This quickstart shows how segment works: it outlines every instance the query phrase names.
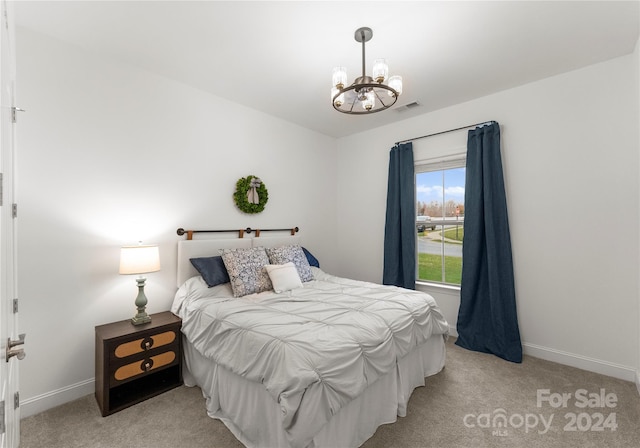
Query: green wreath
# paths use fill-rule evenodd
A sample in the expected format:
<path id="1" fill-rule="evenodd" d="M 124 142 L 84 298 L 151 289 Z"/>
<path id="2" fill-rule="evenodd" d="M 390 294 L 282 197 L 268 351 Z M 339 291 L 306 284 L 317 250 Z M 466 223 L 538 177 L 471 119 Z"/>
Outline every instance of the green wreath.
<path id="1" fill-rule="evenodd" d="M 236 205 L 242 212 L 251 214 L 258 213 L 263 211 L 268 200 L 268 191 L 263 182 L 258 177 L 250 175 L 245 178 L 241 178 L 237 181 L 234 196 L 234 200 Z M 257 203 L 255 201 L 256 199 L 254 195 L 257 195 Z"/>

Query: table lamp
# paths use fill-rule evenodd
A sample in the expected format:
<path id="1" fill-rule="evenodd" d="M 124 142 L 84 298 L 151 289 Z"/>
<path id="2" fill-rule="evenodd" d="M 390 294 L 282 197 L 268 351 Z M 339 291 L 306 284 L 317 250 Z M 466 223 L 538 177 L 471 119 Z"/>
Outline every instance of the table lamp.
<path id="1" fill-rule="evenodd" d="M 159 253 L 158 246 L 154 245 L 139 245 L 135 246 L 125 246 L 121 248 L 121 252 L 119 274 L 141 274 L 159 271 L 160 267 Z M 138 294 L 135 301 L 137 309 L 137 314 L 131 319 L 132 325 L 138 325 L 151 322 L 151 317 L 145 312 L 147 301 L 144 291 L 146 278 L 141 275 L 137 278 Z"/>

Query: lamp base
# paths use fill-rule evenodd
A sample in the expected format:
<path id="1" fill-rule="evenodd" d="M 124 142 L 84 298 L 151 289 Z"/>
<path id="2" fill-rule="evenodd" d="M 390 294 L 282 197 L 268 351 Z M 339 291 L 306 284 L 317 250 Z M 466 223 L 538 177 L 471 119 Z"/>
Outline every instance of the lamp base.
<path id="1" fill-rule="evenodd" d="M 139 277 L 141 278 L 136 279 L 138 288 L 138 295 L 136 298 L 135 303 L 137 310 L 137 314 L 131 319 L 132 325 L 139 325 L 151 322 L 150 316 L 146 313 L 146 309 L 147 299 L 144 293 L 144 288 L 146 279 L 143 277 Z"/>
<path id="2" fill-rule="evenodd" d="M 151 321 L 151 317 L 145 312 L 141 313 L 139 313 L 131 319 L 131 323 L 134 325 L 139 325 L 152 322 Z"/>

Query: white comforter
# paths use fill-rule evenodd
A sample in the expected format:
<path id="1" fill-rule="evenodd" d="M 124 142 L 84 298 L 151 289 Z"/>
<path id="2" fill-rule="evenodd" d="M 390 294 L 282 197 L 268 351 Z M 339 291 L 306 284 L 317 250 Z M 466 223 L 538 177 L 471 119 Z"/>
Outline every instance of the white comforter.
<path id="1" fill-rule="evenodd" d="M 177 292 L 171 310 L 183 318 L 182 331 L 190 343 L 203 355 L 229 370 L 250 380 L 261 383 L 279 404 L 283 415 L 284 429 L 292 446 L 306 446 L 317 431 L 342 407 L 380 377 L 396 367 L 397 360 L 435 334 L 448 335 L 449 327 L 433 298 L 426 293 L 336 277 L 313 267 L 315 280 L 305 283 L 303 287 L 283 293 L 265 292 L 234 299 L 229 284 L 208 288 L 199 276 L 190 279 Z"/>

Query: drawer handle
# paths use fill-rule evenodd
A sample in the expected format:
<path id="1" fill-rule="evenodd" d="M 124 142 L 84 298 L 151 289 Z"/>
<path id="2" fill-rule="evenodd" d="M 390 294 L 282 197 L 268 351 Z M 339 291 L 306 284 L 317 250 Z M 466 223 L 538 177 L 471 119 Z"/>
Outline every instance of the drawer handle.
<path id="1" fill-rule="evenodd" d="M 152 338 L 148 337 L 146 338 L 144 338 L 141 342 L 141 348 L 145 351 L 146 351 L 152 348 L 154 342 Z"/>
<path id="2" fill-rule="evenodd" d="M 141 370 L 146 372 L 152 369 L 154 363 L 152 359 L 147 359 L 149 360 L 144 360 L 141 365 Z"/>

